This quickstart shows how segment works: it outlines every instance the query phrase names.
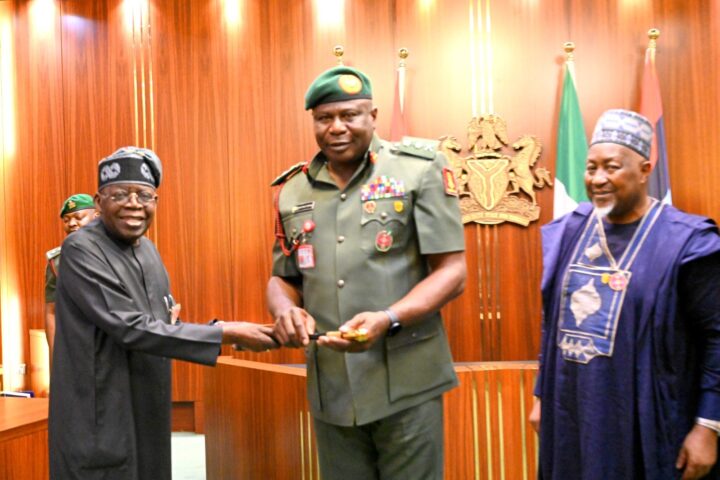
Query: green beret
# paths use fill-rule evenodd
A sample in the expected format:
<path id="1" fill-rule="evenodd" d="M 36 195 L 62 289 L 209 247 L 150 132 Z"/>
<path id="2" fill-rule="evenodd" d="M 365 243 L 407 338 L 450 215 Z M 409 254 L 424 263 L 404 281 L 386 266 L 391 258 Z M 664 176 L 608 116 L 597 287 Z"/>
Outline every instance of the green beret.
<path id="1" fill-rule="evenodd" d="M 66 214 L 75 212 L 80 210 L 89 209 L 95 209 L 93 197 L 87 194 L 74 194 L 66 199 L 63 204 L 60 213 L 61 218 Z"/>
<path id="2" fill-rule="evenodd" d="M 312 82 L 305 96 L 305 109 L 308 110 L 322 104 L 358 99 L 372 99 L 372 92 L 371 83 L 368 77 L 363 73 L 356 69 L 345 66 L 337 66 L 322 73 Z"/>

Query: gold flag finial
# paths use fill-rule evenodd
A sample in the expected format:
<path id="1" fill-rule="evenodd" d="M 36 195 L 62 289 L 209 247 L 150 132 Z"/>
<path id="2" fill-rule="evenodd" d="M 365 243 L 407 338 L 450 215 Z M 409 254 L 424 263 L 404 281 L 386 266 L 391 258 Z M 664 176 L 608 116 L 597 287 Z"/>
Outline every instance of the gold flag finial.
<path id="1" fill-rule="evenodd" d="M 575 46 L 576 45 L 572 42 L 569 41 L 564 43 L 564 50 L 566 54 L 566 60 L 568 61 L 572 61 L 573 59 Z"/>
<path id="2" fill-rule="evenodd" d="M 400 59 L 399 66 L 401 67 L 405 67 L 405 60 L 409 55 L 409 51 L 408 49 L 403 47 L 399 49 L 398 54 L 398 55 Z"/>
<path id="3" fill-rule="evenodd" d="M 343 63 L 344 47 L 341 45 L 337 45 L 333 48 L 333 52 L 337 59 L 337 64 L 339 65 L 343 65 Z"/>
<path id="4" fill-rule="evenodd" d="M 656 49 L 657 40 L 659 38 L 660 34 L 660 33 L 659 29 L 655 28 L 651 28 L 648 32 L 649 44 L 648 48 Z"/>

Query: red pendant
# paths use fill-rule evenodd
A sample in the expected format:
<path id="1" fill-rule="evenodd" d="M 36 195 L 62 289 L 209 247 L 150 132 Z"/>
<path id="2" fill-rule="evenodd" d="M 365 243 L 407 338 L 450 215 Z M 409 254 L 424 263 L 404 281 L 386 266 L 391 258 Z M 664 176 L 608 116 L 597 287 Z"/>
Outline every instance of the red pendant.
<path id="1" fill-rule="evenodd" d="M 305 233 L 309 233 L 315 230 L 315 222 L 311 220 L 307 220 L 303 223 L 302 230 Z"/>
<path id="2" fill-rule="evenodd" d="M 608 284 L 613 290 L 620 291 L 624 290 L 627 286 L 629 281 L 622 273 L 613 273 L 610 277 Z"/>

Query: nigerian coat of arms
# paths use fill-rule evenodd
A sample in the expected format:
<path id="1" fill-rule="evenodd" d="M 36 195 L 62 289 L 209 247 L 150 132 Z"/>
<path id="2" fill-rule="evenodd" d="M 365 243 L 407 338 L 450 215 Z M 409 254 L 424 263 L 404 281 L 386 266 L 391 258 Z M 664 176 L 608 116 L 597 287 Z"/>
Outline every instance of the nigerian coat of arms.
<path id="1" fill-rule="evenodd" d="M 508 155 L 502 152 L 503 148 L 509 147 L 506 123 L 501 117 L 491 114 L 471 119 L 467 128 L 468 156 L 462 156 L 462 147 L 454 136 L 444 136 L 440 138 L 439 148 L 448 158 L 455 176 L 460 203 L 463 223 L 475 222 L 485 224 L 496 224 L 508 221 L 524 226 L 539 218 L 540 208 L 537 203 L 535 190 L 552 184 L 550 172 L 542 167 L 534 168 L 543 147 L 537 137 L 530 135 L 523 135 L 511 145 L 515 155 Z"/>

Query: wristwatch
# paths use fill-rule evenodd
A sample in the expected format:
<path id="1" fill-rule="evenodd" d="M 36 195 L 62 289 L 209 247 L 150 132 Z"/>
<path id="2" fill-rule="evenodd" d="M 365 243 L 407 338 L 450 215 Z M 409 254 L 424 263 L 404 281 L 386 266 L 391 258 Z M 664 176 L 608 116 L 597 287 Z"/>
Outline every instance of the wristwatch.
<path id="1" fill-rule="evenodd" d="M 386 334 L 388 337 L 392 337 L 401 331 L 403 327 L 398 318 L 396 314 L 389 308 L 384 310 L 384 313 L 390 318 L 390 323 Z"/>

